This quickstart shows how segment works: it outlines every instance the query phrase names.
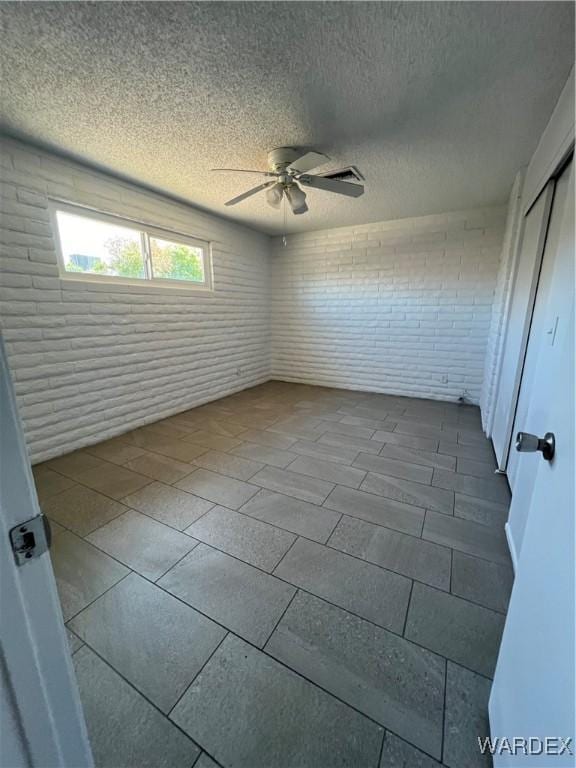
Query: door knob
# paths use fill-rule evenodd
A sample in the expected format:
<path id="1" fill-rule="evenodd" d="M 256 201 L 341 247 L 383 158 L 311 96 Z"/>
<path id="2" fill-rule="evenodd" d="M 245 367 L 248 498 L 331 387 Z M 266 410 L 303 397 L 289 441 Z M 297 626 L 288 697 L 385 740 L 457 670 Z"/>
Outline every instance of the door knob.
<path id="1" fill-rule="evenodd" d="M 535 435 L 523 432 L 517 432 L 515 447 L 518 452 L 533 452 L 540 451 L 546 461 L 550 461 L 554 457 L 555 449 L 555 437 L 553 433 L 546 433 L 544 438 L 539 438 Z"/>

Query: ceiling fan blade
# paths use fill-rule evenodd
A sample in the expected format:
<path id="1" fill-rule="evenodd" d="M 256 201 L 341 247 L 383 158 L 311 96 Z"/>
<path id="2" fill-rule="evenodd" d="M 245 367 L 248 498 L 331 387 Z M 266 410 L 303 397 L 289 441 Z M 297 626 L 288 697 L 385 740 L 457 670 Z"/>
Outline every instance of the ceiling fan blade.
<path id="1" fill-rule="evenodd" d="M 289 167 L 300 172 L 305 172 L 310 170 L 329 161 L 330 158 L 325 154 L 312 151 L 306 153 L 291 163 Z"/>
<path id="2" fill-rule="evenodd" d="M 293 184 L 286 188 L 285 192 L 293 213 L 297 215 L 304 213 L 308 211 L 308 207 L 306 203 L 306 193 L 295 184 Z"/>
<path id="3" fill-rule="evenodd" d="M 230 200 L 225 203 L 226 206 L 230 206 L 234 205 L 255 194 L 277 183 L 273 181 L 270 181 L 253 188 Z"/>
<path id="4" fill-rule="evenodd" d="M 279 208 L 283 197 L 284 191 L 282 184 L 278 183 L 274 183 L 266 192 L 266 197 L 268 204 L 277 209 Z"/>
<path id="5" fill-rule="evenodd" d="M 212 168 L 211 171 L 214 172 L 237 172 L 257 174 L 268 176 L 276 176 L 277 174 L 273 172 L 247 169 L 242 169 L 220 168 Z"/>
<path id="6" fill-rule="evenodd" d="M 364 192 L 364 186 L 360 184 L 354 184 L 337 180 L 329 179 L 321 176 L 305 175 L 298 176 L 298 182 L 305 186 L 352 197 L 360 197 Z"/>

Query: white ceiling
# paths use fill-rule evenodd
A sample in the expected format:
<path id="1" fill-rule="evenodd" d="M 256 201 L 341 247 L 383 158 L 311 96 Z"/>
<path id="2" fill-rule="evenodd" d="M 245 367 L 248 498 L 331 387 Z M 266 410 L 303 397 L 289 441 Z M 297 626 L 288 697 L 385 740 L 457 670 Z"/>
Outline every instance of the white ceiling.
<path id="1" fill-rule="evenodd" d="M 0 4 L 3 29 L 0 62 L 3 68 L 2 106 L 4 130 L 71 154 L 269 233 L 283 232 L 282 216 L 258 196 L 229 209 L 224 201 L 259 183 L 260 176 L 209 173 L 212 166 L 266 168 L 266 150 L 289 144 L 317 149 L 331 155 L 333 168 L 354 163 L 366 177 L 366 195 L 355 200 L 310 190 L 308 215 L 288 217 L 288 231 L 319 229 L 500 203 L 506 199 L 515 171 L 530 158 L 574 61 L 574 5 L 561 2 L 289 2 L 114 2 L 21 2 Z"/>

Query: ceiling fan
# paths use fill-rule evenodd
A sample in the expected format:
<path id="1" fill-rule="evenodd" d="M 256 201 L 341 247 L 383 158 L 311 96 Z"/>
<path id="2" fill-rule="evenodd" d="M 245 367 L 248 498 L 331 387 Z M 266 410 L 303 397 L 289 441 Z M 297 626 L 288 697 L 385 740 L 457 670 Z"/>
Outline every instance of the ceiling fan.
<path id="1" fill-rule="evenodd" d="M 351 197 L 360 197 L 364 192 L 364 186 L 333 179 L 320 175 L 311 175 L 307 172 L 327 162 L 330 158 L 324 154 L 312 151 L 306 152 L 290 147 L 281 147 L 268 152 L 268 171 L 240 169 L 212 169 L 212 171 L 254 173 L 275 179 L 259 185 L 226 202 L 225 206 L 232 206 L 265 189 L 267 202 L 274 208 L 279 208 L 283 198 L 287 200 L 294 214 L 302 214 L 308 211 L 305 192 L 301 186 L 317 189 Z"/>

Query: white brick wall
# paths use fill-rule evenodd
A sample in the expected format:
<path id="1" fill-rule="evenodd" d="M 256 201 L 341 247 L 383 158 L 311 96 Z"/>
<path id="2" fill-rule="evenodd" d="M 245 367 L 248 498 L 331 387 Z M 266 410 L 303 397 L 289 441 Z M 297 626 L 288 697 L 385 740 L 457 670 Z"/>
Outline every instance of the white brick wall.
<path id="1" fill-rule="evenodd" d="M 270 379 L 269 237 L 12 140 L 1 141 L 0 318 L 31 459 L 37 462 Z M 51 195 L 212 241 L 215 293 L 205 294 L 179 289 L 88 283 L 60 278 L 47 204 Z"/>
<path id="2" fill-rule="evenodd" d="M 490 209 L 444 214 L 289 236 L 286 248 L 278 237 L 273 240 L 272 273 L 272 377 L 280 379 L 371 391 L 452 400 L 465 393 L 475 404 L 479 401 L 492 304 L 502 242 L 505 208 Z"/>

